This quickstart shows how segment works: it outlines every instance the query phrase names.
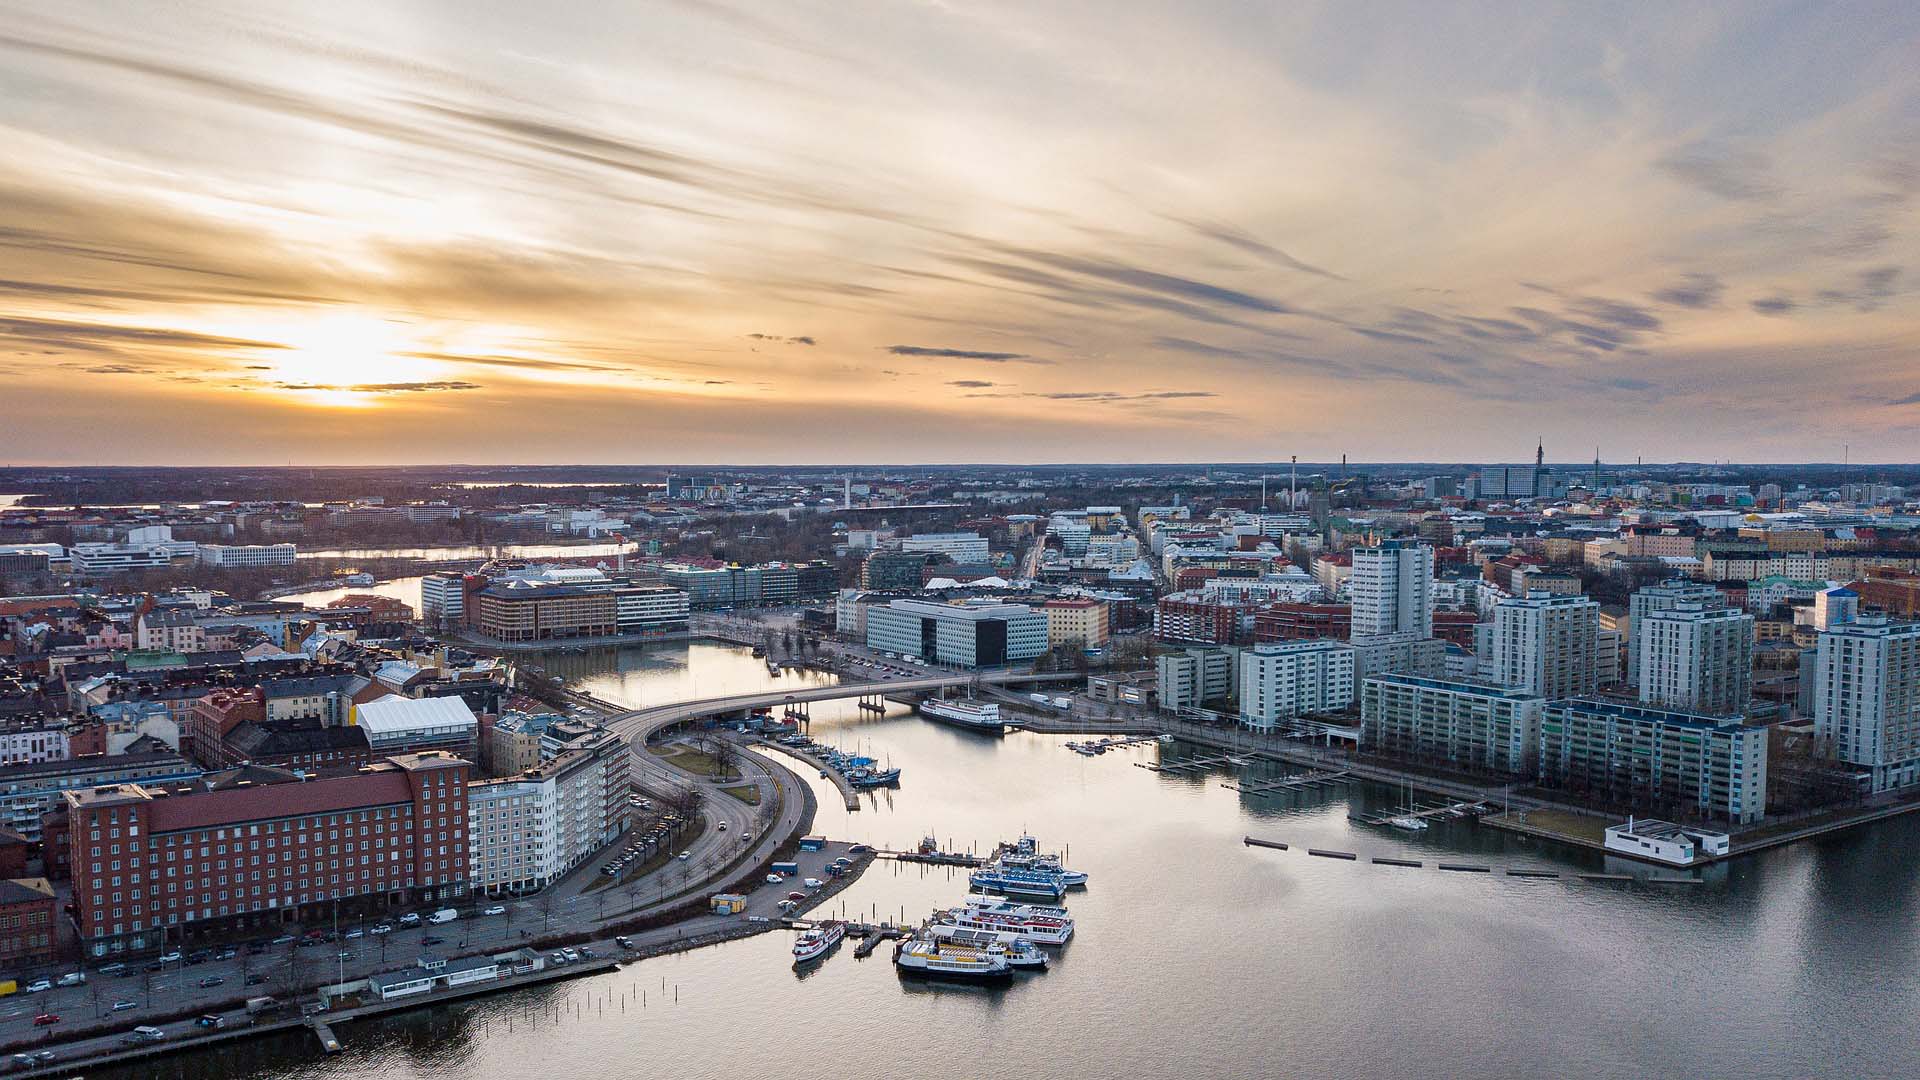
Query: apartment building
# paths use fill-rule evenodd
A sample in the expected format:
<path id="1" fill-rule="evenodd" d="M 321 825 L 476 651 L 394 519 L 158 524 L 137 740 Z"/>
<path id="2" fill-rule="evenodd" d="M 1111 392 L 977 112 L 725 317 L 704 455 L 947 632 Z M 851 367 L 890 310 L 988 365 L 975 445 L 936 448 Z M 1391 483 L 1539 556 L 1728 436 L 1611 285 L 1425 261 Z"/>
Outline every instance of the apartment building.
<path id="1" fill-rule="evenodd" d="M 1745 824 L 1763 819 L 1767 789 L 1767 729 L 1744 724 L 1739 717 L 1715 717 L 1594 698 L 1574 698 L 1547 703 L 1541 716 L 1539 779 L 1545 785 L 1566 789 L 1576 795 L 1651 816 L 1709 818 Z"/>
<path id="2" fill-rule="evenodd" d="M 1281 720 L 1306 714 L 1339 711 L 1353 703 L 1355 686 L 1355 653 L 1353 647 L 1341 641 L 1319 640 L 1256 645 L 1239 651 L 1237 681 L 1240 722 L 1257 730 L 1270 730 Z"/>
<path id="3" fill-rule="evenodd" d="M 1426 678 L 1402 674 L 1385 674 L 1364 679 L 1361 690 L 1362 729 L 1360 745 L 1364 752 L 1409 760 L 1444 763 L 1460 770 L 1521 777 L 1532 775 L 1537 761 L 1544 699 L 1524 690 L 1468 681 Z"/>

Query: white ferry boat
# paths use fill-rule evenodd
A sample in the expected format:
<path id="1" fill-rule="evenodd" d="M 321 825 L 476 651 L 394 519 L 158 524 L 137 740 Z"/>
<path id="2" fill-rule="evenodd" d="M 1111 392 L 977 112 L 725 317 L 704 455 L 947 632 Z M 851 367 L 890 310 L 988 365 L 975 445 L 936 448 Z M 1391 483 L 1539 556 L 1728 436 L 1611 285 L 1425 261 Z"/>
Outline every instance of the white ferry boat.
<path id="1" fill-rule="evenodd" d="M 802 933 L 792 948 L 795 965 L 801 965 L 821 958 L 845 937 L 845 923 L 835 920 L 824 922 Z"/>
<path id="2" fill-rule="evenodd" d="M 969 874 L 969 883 L 972 888 L 1012 895 L 1037 897 L 1052 900 L 1060 900 L 1068 887 L 1060 872 L 1015 868 L 996 863 Z"/>
<path id="3" fill-rule="evenodd" d="M 933 937 L 965 947 L 1003 951 L 1010 967 L 1016 970 L 1029 970 L 1044 971 L 1048 966 L 1050 957 L 1032 941 L 1024 937 L 1006 932 L 975 930 L 948 924 L 937 923 L 927 928 Z"/>
<path id="4" fill-rule="evenodd" d="M 1019 917 L 1033 917 L 1046 918 L 1071 923 L 1072 919 L 1068 908 L 1061 906 L 1014 903 L 995 896 L 984 894 L 969 894 L 964 904 L 968 908 Z"/>
<path id="5" fill-rule="evenodd" d="M 903 976 L 981 983 L 1004 983 L 1011 980 L 1013 969 L 1004 950 L 975 948 L 944 941 L 937 938 L 917 936 L 903 943 L 896 949 L 894 960 L 898 972 Z"/>
<path id="6" fill-rule="evenodd" d="M 1034 915 L 1019 915 L 965 907 L 938 912 L 934 918 L 934 922 L 963 929 L 1013 935 L 1043 945 L 1065 945 L 1074 933 L 1073 921 Z"/>
<path id="7" fill-rule="evenodd" d="M 1005 727 L 997 703 L 930 698 L 920 703 L 919 710 L 923 716 L 973 730 L 1004 735 Z"/>

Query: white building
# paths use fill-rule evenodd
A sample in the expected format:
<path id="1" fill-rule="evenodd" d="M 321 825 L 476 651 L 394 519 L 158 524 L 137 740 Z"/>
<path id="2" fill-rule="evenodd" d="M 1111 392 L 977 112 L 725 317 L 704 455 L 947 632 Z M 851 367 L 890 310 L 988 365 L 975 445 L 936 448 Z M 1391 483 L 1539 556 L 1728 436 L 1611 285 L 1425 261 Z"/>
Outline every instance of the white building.
<path id="1" fill-rule="evenodd" d="M 922 534 L 906 537 L 901 543 L 901 551 L 914 554 L 944 554 L 959 564 L 982 564 L 989 560 L 989 547 L 987 539 L 975 533 L 951 532 Z"/>
<path id="2" fill-rule="evenodd" d="M 1754 618 L 1748 614 L 1723 608 L 1708 609 L 1695 602 L 1682 602 L 1668 609 L 1651 612 L 1635 622 L 1632 628 L 1639 647 L 1637 697 L 1645 704 L 1709 715 L 1742 714 L 1748 706 L 1754 639 Z"/>
<path id="3" fill-rule="evenodd" d="M 635 586 L 620 587 L 613 590 L 616 601 L 616 620 L 621 633 L 650 632 L 665 632 L 685 630 L 690 618 L 689 596 L 685 591 L 665 586 Z"/>
<path id="4" fill-rule="evenodd" d="M 349 721 L 363 728 L 375 757 L 401 750 L 445 749 L 472 759 L 476 752 L 478 722 L 470 707 L 460 697 L 407 698 L 392 694 L 352 708 Z"/>
<path id="5" fill-rule="evenodd" d="M 1639 626 L 1646 616 L 1687 602 L 1708 610 L 1726 607 L 1725 594 L 1710 584 L 1689 581 L 1671 580 L 1661 584 L 1647 587 L 1632 593 L 1629 602 L 1629 618 L 1626 641 L 1628 686 L 1639 686 L 1637 649 Z"/>
<path id="6" fill-rule="evenodd" d="M 1156 659 L 1157 691 L 1160 707 L 1167 711 L 1198 707 L 1206 702 L 1224 699 L 1232 693 L 1236 670 L 1233 649 L 1195 647 L 1158 655 Z"/>
<path id="7" fill-rule="evenodd" d="M 627 829 L 628 749 L 618 736 L 608 732 L 592 743 L 560 754 L 516 776 L 468 785 L 468 827 L 471 882 L 475 889 L 491 893 L 536 891 L 568 872 Z"/>
<path id="8" fill-rule="evenodd" d="M 1820 635 L 1814 670 L 1814 716 L 1816 736 L 1837 760 L 1866 771 L 1869 790 L 1879 792 L 1920 783 L 1920 624 L 1893 623 L 1881 616 L 1861 616 L 1851 623 L 1834 626 Z"/>
<path id="9" fill-rule="evenodd" d="M 1468 681 L 1393 674 L 1365 678 L 1361 692 L 1362 724 L 1361 745 L 1364 750 L 1400 758 L 1447 763 L 1451 768 L 1518 776 L 1531 775 L 1538 752 L 1544 700 L 1525 691 Z"/>
<path id="10" fill-rule="evenodd" d="M 1534 592 L 1525 597 L 1509 597 L 1496 604 L 1484 652 L 1477 663 L 1481 677 L 1503 686 L 1516 687 L 1546 698 L 1563 698 L 1591 692 L 1596 685 L 1598 668 L 1599 604 L 1581 595 Z"/>
<path id="11" fill-rule="evenodd" d="M 1357 642 L 1390 635 L 1411 633 L 1421 637 L 1432 637 L 1434 548 L 1411 540 L 1391 540 L 1376 546 L 1353 549 L 1352 576 L 1348 587 L 1352 605 L 1351 638 Z"/>
<path id="12" fill-rule="evenodd" d="M 1260 730 L 1272 729 L 1279 720 L 1311 713 L 1337 711 L 1353 703 L 1355 685 L 1355 654 L 1352 646 L 1334 640 L 1307 640 L 1259 645 L 1243 650 L 1239 657 L 1238 684 L 1239 713 L 1242 723 Z"/>
<path id="13" fill-rule="evenodd" d="M 1851 622 L 1860 614 L 1860 598 L 1858 593 L 1845 587 L 1834 587 L 1823 590 L 1815 595 L 1813 609 L 1813 629 L 1823 632 L 1836 626 Z"/>
<path id="14" fill-rule="evenodd" d="M 195 558 L 198 564 L 212 567 L 234 569 L 290 566 L 296 562 L 297 548 L 292 542 L 267 545 L 230 545 L 202 544 L 196 547 Z"/>
<path id="15" fill-rule="evenodd" d="M 444 572 L 425 575 L 421 582 L 421 619 L 429 628 L 446 629 L 461 626 L 465 620 L 465 601 L 466 589 L 465 574 Z"/>

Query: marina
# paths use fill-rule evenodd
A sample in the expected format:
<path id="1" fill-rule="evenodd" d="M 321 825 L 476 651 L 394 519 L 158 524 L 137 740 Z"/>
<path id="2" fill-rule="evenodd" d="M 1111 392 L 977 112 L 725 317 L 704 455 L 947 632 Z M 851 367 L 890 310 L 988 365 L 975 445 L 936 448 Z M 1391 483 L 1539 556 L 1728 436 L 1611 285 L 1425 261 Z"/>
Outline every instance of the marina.
<path id="1" fill-rule="evenodd" d="M 1219 754 L 1210 756 L 1165 763 L 1133 762 L 1135 766 L 1152 772 L 1174 774 L 1187 774 L 1198 773 L 1221 767 L 1237 767 L 1249 764 L 1250 758 L 1236 754 Z"/>
<path id="2" fill-rule="evenodd" d="M 1258 795 L 1271 795 L 1287 791 L 1309 790 L 1341 785 L 1353 782 L 1353 774 L 1346 770 L 1316 770 L 1267 780 L 1255 781 L 1230 780 L 1222 783 L 1222 787 L 1245 794 Z"/>

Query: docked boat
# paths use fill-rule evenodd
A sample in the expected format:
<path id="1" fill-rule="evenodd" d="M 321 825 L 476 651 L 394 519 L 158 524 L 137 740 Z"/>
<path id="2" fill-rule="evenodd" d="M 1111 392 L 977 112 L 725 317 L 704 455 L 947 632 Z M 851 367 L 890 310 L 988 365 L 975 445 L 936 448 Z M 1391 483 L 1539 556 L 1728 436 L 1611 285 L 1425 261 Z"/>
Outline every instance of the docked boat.
<path id="1" fill-rule="evenodd" d="M 1084 872 L 1065 869 L 1059 855 L 1038 853 L 1037 840 L 1030 835 L 1024 835 L 1013 845 L 1002 845 L 997 861 L 1002 866 L 1014 869 L 1039 871 L 1058 875 L 1066 886 L 1070 888 L 1086 886 L 1088 875 Z"/>
<path id="2" fill-rule="evenodd" d="M 1072 923 L 1069 909 L 1063 906 L 1013 903 L 998 897 L 982 894 L 969 894 L 964 904 L 968 908 L 1013 916 L 1047 918 Z"/>
<path id="3" fill-rule="evenodd" d="M 895 951 L 894 960 L 897 971 L 903 976 L 988 984 L 1005 983 L 1012 979 L 1013 968 L 1004 949 L 979 948 L 967 946 L 933 937 L 916 935 L 901 944 Z"/>
<path id="4" fill-rule="evenodd" d="M 1387 823 L 1393 827 L 1409 831 L 1423 831 L 1429 828 L 1429 823 L 1422 818 L 1410 815 L 1399 815 L 1387 819 Z"/>
<path id="5" fill-rule="evenodd" d="M 849 784 L 855 788 L 871 788 L 897 786 L 902 771 L 898 768 L 876 770 L 865 766 L 847 771 L 845 777 Z"/>
<path id="6" fill-rule="evenodd" d="M 997 703 L 930 698 L 920 704 L 919 711 L 923 716 L 968 729 L 996 734 L 1004 734 L 1006 726 Z"/>
<path id="7" fill-rule="evenodd" d="M 805 964 L 823 957 L 844 938 L 846 930 L 845 922 L 835 920 L 825 922 L 803 932 L 795 942 L 792 950 L 795 965 Z"/>
<path id="8" fill-rule="evenodd" d="M 1041 945 L 1065 945 L 1075 933 L 1072 921 L 1039 916 L 1009 914 L 966 907 L 962 907 L 935 913 L 935 923 L 961 929 L 1007 935 L 1028 940 Z"/>
<path id="9" fill-rule="evenodd" d="M 935 923 L 926 929 L 934 937 L 960 946 L 989 950 L 999 949 L 1004 952 L 1008 965 L 1016 970 L 1044 971 L 1048 966 L 1050 957 L 1030 939 L 1006 932 L 969 929 L 950 924 Z"/>
<path id="10" fill-rule="evenodd" d="M 1053 900 L 1061 900 L 1068 887 L 1062 876 L 1056 872 L 1010 867 L 997 863 L 970 873 L 969 882 L 973 888 L 1017 896 L 1030 896 Z"/>

